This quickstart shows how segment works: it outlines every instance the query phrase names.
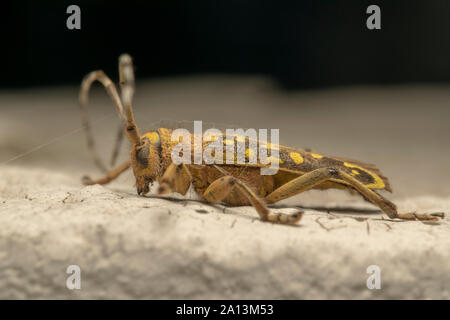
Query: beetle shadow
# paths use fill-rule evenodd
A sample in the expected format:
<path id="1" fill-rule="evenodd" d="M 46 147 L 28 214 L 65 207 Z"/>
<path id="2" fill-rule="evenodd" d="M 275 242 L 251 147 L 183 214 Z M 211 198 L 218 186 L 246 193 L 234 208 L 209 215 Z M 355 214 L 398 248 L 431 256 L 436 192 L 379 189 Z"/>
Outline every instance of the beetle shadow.
<path id="1" fill-rule="evenodd" d="M 246 214 L 242 212 L 237 210 L 233 210 L 233 208 L 246 207 L 249 206 L 236 206 L 226 205 L 219 203 L 212 203 L 205 200 L 199 199 L 187 199 L 168 196 L 164 196 L 152 194 L 143 196 L 146 198 L 158 199 L 176 202 L 186 207 L 188 203 L 197 203 L 202 204 L 214 209 L 218 213 L 228 214 L 232 214 L 236 216 L 236 217 L 248 219 L 253 222 L 261 220 L 257 216 L 253 217 Z M 298 211 L 294 213 L 304 213 L 304 210 L 300 210 L 301 208 L 297 206 L 288 206 L 284 207 L 275 207 L 272 209 L 285 209 L 283 208 L 295 209 Z M 280 224 L 279 225 L 288 227 L 301 228 L 305 226 L 299 224 Z M 205 214 L 210 212 L 204 212 L 204 210 L 194 210 L 201 214 Z M 254 215 L 257 215 L 256 210 Z"/>
<path id="2" fill-rule="evenodd" d="M 304 206 L 300 205 L 290 206 L 286 206 L 270 205 L 269 208 L 297 208 L 305 210 L 313 210 L 326 213 L 349 214 L 347 213 L 354 214 L 379 214 L 384 213 L 380 209 L 365 208 L 361 208 L 346 206 L 331 207 L 321 206 Z"/>

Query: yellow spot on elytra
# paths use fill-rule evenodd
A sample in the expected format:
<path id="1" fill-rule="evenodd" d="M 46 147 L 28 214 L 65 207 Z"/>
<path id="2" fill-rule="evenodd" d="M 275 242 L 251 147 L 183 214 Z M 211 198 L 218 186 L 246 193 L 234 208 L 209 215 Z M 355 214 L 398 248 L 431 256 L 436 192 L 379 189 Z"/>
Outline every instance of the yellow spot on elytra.
<path id="1" fill-rule="evenodd" d="M 315 153 L 311 153 L 311 156 L 314 158 L 319 159 L 323 158 L 323 156 L 319 154 Z"/>
<path id="2" fill-rule="evenodd" d="M 252 158 L 254 153 L 252 149 L 248 149 L 245 151 L 245 155 L 248 159 Z"/>
<path id="3" fill-rule="evenodd" d="M 359 171 L 353 169 L 352 171 L 351 171 L 353 175 L 359 175 Z"/>
<path id="4" fill-rule="evenodd" d="M 372 172 L 366 169 L 356 165 L 347 162 L 343 162 L 346 167 L 352 168 L 356 168 L 367 173 L 369 175 L 374 179 L 374 182 L 370 184 L 366 184 L 365 186 L 369 188 L 372 188 L 381 189 L 385 188 L 385 184 L 384 182 L 379 176 Z M 354 171 L 356 170 L 352 170 L 352 172 Z"/>
<path id="5" fill-rule="evenodd" d="M 145 134 L 144 133 L 144 137 L 148 138 L 149 139 L 151 143 L 155 143 L 159 141 L 159 134 L 156 132 L 149 132 Z"/>
<path id="6" fill-rule="evenodd" d="M 283 161 L 280 159 L 273 156 L 271 156 L 267 158 L 268 163 L 273 163 L 278 161 L 280 163 L 278 164 L 283 164 Z"/>
<path id="7" fill-rule="evenodd" d="M 290 155 L 290 158 L 296 163 L 294 164 L 299 164 L 304 162 L 303 158 L 299 153 L 295 152 L 290 152 L 289 157 Z"/>
<path id="8" fill-rule="evenodd" d="M 232 140 L 224 140 L 224 143 L 227 145 L 233 145 L 234 143 L 234 141 Z"/>

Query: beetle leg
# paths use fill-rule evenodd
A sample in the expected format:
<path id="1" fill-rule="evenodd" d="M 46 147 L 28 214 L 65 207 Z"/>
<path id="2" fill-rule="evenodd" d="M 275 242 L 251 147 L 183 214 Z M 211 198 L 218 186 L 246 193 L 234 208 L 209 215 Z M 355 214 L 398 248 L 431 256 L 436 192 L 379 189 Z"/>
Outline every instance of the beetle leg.
<path id="1" fill-rule="evenodd" d="M 292 215 L 281 213 L 271 213 L 262 199 L 255 194 L 244 182 L 232 176 L 227 175 L 217 179 L 208 186 L 203 195 L 204 199 L 210 202 L 216 202 L 221 201 L 227 197 L 231 193 L 233 189 L 236 190 L 248 199 L 248 200 L 256 210 L 259 215 L 261 220 L 275 223 L 290 224 L 294 224 L 302 218 L 302 213 L 290 214 Z"/>
<path id="2" fill-rule="evenodd" d="M 84 185 L 88 185 L 101 184 L 101 185 L 106 184 L 115 179 L 122 173 L 128 169 L 130 167 L 131 163 L 129 160 L 118 167 L 108 172 L 106 176 L 100 179 L 94 180 L 87 176 L 83 177 L 83 183 Z"/>
<path id="3" fill-rule="evenodd" d="M 265 199 L 268 203 L 273 203 L 287 198 L 308 190 L 325 181 L 338 179 L 343 180 L 349 184 L 365 198 L 377 206 L 392 219 L 396 218 L 408 220 L 427 220 L 434 221 L 438 220 L 438 217 L 443 217 L 443 213 L 429 214 L 405 213 L 398 213 L 397 210 L 396 205 L 386 199 L 357 180 L 353 177 L 342 171 L 334 168 L 319 168 L 294 179 L 281 186 L 268 195 Z"/>
<path id="4" fill-rule="evenodd" d="M 164 173 L 159 182 L 158 194 L 166 194 L 175 191 L 183 195 L 185 195 L 189 187 L 192 180 L 192 176 L 189 170 L 186 165 L 182 163 L 178 165 L 171 163 Z"/>

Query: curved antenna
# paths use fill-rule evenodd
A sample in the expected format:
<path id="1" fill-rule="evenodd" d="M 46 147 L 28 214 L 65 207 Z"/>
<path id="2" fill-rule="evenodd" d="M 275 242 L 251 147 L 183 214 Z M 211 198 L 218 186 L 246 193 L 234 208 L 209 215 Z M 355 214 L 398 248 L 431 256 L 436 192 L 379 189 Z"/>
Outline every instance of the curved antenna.
<path id="1" fill-rule="evenodd" d="M 113 102 L 118 112 L 121 119 L 125 125 L 125 132 L 129 141 L 134 145 L 140 145 L 140 139 L 139 130 L 135 122 L 132 107 L 132 100 L 134 93 L 134 72 L 131 57 L 127 54 L 122 54 L 119 58 L 119 70 L 122 99 L 120 97 L 114 84 L 106 74 L 101 70 L 94 71 L 90 73 L 83 78 L 79 95 L 79 99 L 81 111 L 82 124 L 86 133 L 88 148 L 93 158 L 95 163 L 100 170 L 106 173 L 108 170 L 95 149 L 95 143 L 88 115 L 87 107 L 88 103 L 88 97 L 91 86 L 94 81 L 99 81 L 105 88 Z M 123 130 L 119 128 L 116 144 L 113 151 L 110 163 L 115 164 L 123 135 Z M 125 103 L 125 109 L 123 106 L 122 101 Z"/>
<path id="2" fill-rule="evenodd" d="M 100 170 L 106 173 L 108 170 L 95 149 L 95 143 L 88 115 L 87 107 L 88 103 L 88 96 L 91 86 L 94 81 L 99 81 L 105 88 L 112 100 L 122 120 L 125 121 L 123 106 L 116 88 L 114 84 L 104 72 L 99 70 L 90 73 L 83 78 L 79 95 L 79 99 L 81 111 L 82 125 L 86 133 L 88 148 L 93 158 L 95 163 Z"/>
<path id="3" fill-rule="evenodd" d="M 116 137 L 116 139 L 113 151 L 111 155 L 110 163 L 111 167 L 114 167 L 116 163 L 122 143 L 124 134 L 124 131 L 123 124 L 121 124 L 118 129 Z"/>

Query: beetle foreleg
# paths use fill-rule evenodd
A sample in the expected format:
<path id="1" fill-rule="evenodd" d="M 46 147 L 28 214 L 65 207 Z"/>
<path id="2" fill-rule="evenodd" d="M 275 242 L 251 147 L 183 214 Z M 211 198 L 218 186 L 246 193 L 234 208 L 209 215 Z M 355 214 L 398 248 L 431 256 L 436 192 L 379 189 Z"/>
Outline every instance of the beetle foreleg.
<path id="1" fill-rule="evenodd" d="M 192 176 L 189 170 L 186 165 L 182 163 L 178 165 L 171 163 L 164 173 L 159 181 L 159 185 L 158 194 L 166 194 L 175 191 L 183 195 L 185 195 L 189 187 L 192 180 Z"/>
<path id="2" fill-rule="evenodd" d="M 102 184 L 106 184 L 117 178 L 118 176 L 130 167 L 131 163 L 129 160 L 118 167 L 108 172 L 106 176 L 102 178 L 97 180 L 93 180 L 89 177 L 87 176 L 83 177 L 83 184 L 86 185 Z"/>

